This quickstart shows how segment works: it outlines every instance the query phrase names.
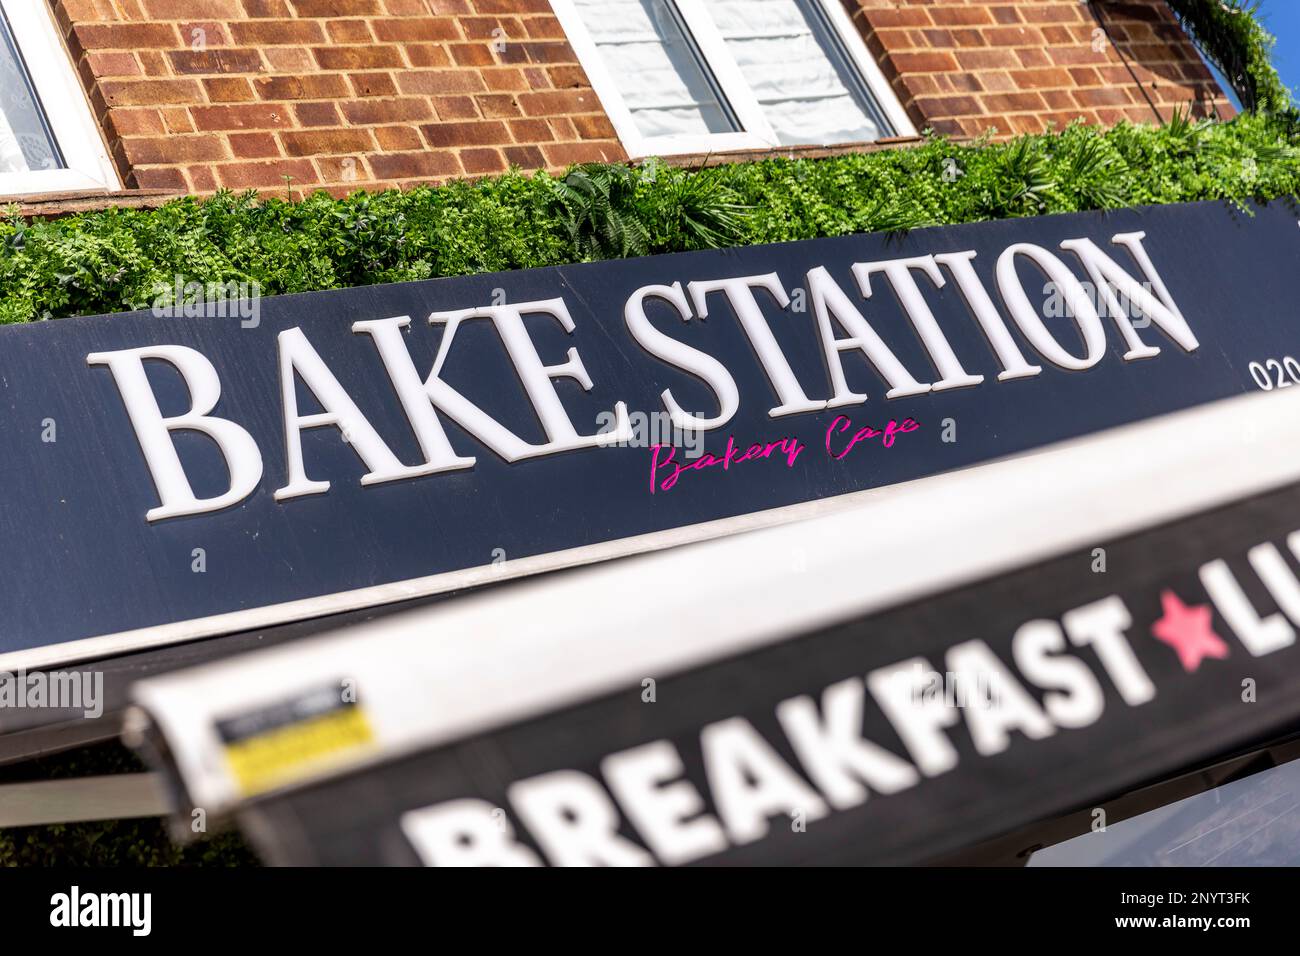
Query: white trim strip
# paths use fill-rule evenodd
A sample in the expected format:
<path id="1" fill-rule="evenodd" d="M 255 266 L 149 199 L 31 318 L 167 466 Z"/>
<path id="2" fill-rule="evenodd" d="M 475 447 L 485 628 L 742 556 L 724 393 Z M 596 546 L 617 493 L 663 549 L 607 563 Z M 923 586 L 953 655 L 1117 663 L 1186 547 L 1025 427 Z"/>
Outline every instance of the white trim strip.
<path id="1" fill-rule="evenodd" d="M 108 776 L 76 778 L 0 785 L 0 828 L 104 820 L 165 816 L 174 808 L 167 797 L 161 775 L 152 773 L 134 773 Z"/>
<path id="2" fill-rule="evenodd" d="M 194 804 L 221 813 L 242 799 L 225 763 L 214 720 L 289 699 L 302 690 L 345 679 L 353 682 L 379 744 L 305 771 L 294 785 L 432 746 L 662 676 L 1087 546 L 1300 480 L 1300 395 L 1299 391 L 1242 396 L 1072 441 L 1029 455 L 850 496 L 855 505 L 809 520 L 625 561 L 396 615 L 275 649 L 141 682 L 134 695 L 166 736 Z"/>

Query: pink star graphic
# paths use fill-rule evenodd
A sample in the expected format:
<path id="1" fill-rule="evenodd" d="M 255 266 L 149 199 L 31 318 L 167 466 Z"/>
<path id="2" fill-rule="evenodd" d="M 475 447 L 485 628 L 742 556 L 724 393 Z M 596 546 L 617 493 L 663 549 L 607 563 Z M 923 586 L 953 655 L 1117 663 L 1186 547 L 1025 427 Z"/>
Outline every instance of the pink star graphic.
<path id="1" fill-rule="evenodd" d="M 1163 616 L 1153 624 L 1151 630 L 1155 637 L 1175 650 L 1184 669 L 1189 672 L 1196 671 L 1204 657 L 1219 659 L 1227 658 L 1229 651 L 1228 645 L 1212 630 L 1212 611 L 1210 605 L 1186 606 L 1172 590 L 1166 589 L 1161 594 Z"/>

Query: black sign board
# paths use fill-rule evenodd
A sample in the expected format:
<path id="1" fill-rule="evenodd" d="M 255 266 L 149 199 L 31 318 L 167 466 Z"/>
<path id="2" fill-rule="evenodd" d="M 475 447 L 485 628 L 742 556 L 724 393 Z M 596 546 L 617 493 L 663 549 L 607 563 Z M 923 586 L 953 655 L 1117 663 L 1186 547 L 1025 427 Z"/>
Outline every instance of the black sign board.
<path id="1" fill-rule="evenodd" d="M 1135 787 L 1276 736 L 1300 717 L 1300 484 L 932 597 L 663 678 L 648 690 L 645 682 L 336 779 L 261 799 L 241 812 L 250 832 L 271 861 L 293 864 L 900 864 L 933 860 L 1058 814 L 1090 807 Z"/>
<path id="2" fill-rule="evenodd" d="M 182 307 L 0 330 L 0 460 L 4 473 L 0 668 L 35 667 L 372 605 L 668 544 L 682 528 L 697 536 L 727 532 L 736 518 L 946 471 L 1258 388 L 1285 388 L 1300 378 L 1292 303 L 1300 300 L 1296 218 L 1283 203 L 1244 212 L 1208 203 L 1018 220 L 679 255 Z"/>

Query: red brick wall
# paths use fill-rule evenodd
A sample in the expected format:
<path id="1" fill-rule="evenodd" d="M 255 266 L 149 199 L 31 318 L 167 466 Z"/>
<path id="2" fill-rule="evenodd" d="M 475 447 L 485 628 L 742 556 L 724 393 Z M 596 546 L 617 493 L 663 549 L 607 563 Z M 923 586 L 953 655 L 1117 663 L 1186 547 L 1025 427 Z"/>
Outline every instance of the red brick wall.
<path id="1" fill-rule="evenodd" d="M 495 173 L 509 166 L 559 169 L 572 162 L 627 158 L 546 0 L 49 0 L 126 186 L 203 194 L 221 187 L 301 192 L 321 185 L 335 193 Z M 1223 107 L 1223 99 L 1162 0 L 1014 2 L 1009 0 L 843 0 L 917 127 L 970 135 L 995 127 L 1002 134 L 1041 130 L 1047 121 L 1151 121 L 1190 101 Z"/>
<path id="2" fill-rule="evenodd" d="M 1076 119 L 1109 125 L 1123 119 L 1146 124 L 1168 119 L 1176 107 L 1229 116 L 1234 112 L 1163 0 L 1050 0 L 1046 2 L 1012 2 L 1008 0 L 845 0 L 871 50 L 918 129 L 929 126 L 943 133 L 977 135 L 993 127 L 1002 135 L 1041 131 L 1046 121 L 1062 125 Z"/>
<path id="3" fill-rule="evenodd" d="M 127 186 L 204 193 L 222 187 L 286 189 L 326 185 L 332 192 L 501 172 L 511 163 L 530 169 L 625 157 L 546 0 L 50 0 L 121 174 Z"/>

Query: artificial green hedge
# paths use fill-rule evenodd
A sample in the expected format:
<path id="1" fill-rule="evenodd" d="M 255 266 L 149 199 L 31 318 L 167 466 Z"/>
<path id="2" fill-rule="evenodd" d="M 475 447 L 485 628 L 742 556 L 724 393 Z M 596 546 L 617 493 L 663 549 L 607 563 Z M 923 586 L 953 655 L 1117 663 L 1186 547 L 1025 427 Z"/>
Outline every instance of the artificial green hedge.
<path id="1" fill-rule="evenodd" d="M 715 245 L 740 245 L 1060 212 L 1209 199 L 1268 199 L 1296 193 L 1300 182 L 1300 140 L 1290 123 L 1272 116 L 1248 114 L 1226 123 L 1177 119 L 1162 127 L 1122 125 L 1106 130 L 1079 125 L 1006 143 L 958 144 L 932 137 L 918 147 L 817 159 L 774 159 L 690 171 L 653 161 L 635 170 L 620 166 L 580 168 L 561 180 L 540 173 L 334 199 L 321 192 L 297 202 L 226 193 L 203 201 L 185 197 L 155 209 L 114 209 L 32 222 L 12 214 L 0 224 L 0 322 L 15 322 L 146 308 L 184 281 L 254 283 L 266 295 L 558 264 L 605 256 L 669 252 Z"/>

